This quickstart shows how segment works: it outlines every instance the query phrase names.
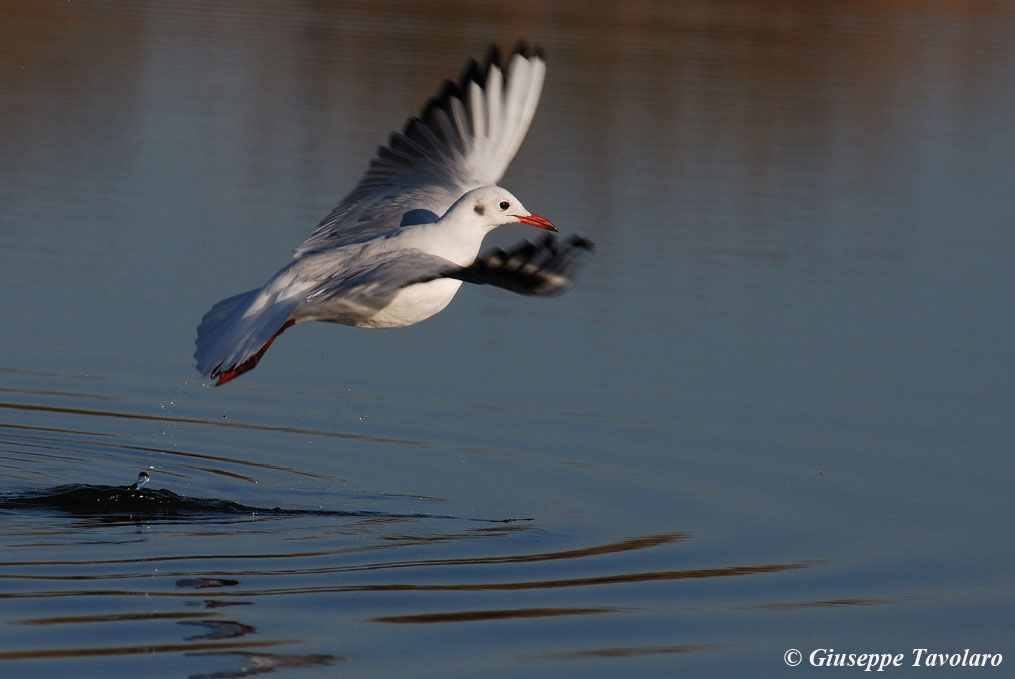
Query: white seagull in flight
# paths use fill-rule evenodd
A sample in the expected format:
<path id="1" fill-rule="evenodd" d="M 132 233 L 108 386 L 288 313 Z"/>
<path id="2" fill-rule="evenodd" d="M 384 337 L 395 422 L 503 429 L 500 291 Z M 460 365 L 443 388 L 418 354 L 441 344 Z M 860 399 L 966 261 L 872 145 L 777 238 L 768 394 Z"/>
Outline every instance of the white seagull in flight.
<path id="1" fill-rule="evenodd" d="M 497 250 L 476 259 L 485 234 L 502 224 L 521 223 L 556 232 L 554 224 L 528 211 L 510 192 L 496 185 L 523 141 L 535 111 L 546 71 L 542 49 L 522 42 L 511 55 L 504 70 L 495 47 L 482 65 L 471 61 L 457 84 L 447 80 L 441 93 L 380 148 L 361 181 L 294 252 L 292 260 L 261 287 L 217 302 L 204 316 L 197 330 L 196 369 L 223 384 L 256 366 L 275 338 L 294 323 L 320 320 L 367 328 L 401 327 L 417 323 L 439 312 L 451 301 L 463 281 L 497 286 L 523 294 L 548 295 L 568 290 L 592 243 L 576 235 L 559 245 L 552 235 L 535 244 L 524 242 L 506 251 Z"/>

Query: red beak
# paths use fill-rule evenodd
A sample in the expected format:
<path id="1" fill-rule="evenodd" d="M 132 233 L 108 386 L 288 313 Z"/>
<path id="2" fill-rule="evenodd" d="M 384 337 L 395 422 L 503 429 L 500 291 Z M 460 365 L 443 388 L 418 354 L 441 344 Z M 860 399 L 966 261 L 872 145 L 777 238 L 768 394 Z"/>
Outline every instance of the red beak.
<path id="1" fill-rule="evenodd" d="M 550 231 L 558 232 L 558 230 L 553 223 L 543 217 L 533 214 L 527 215 L 511 215 L 521 223 L 533 226 Z"/>

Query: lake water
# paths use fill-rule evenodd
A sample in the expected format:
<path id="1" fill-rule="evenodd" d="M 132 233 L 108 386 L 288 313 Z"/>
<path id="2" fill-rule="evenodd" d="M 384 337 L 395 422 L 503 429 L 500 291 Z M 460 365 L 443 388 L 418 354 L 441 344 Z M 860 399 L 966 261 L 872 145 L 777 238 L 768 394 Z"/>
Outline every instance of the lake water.
<path id="1" fill-rule="evenodd" d="M 129 484 L 145 469 L 153 487 L 198 500 L 223 500 L 262 510 L 154 515 L 78 514 L 43 508 L 0 508 L 0 675 L 18 677 L 440 677 L 791 676 L 809 673 L 811 651 L 904 653 L 903 675 L 944 671 L 912 668 L 914 650 L 1005 654 L 1000 668 L 951 668 L 952 676 L 1010 674 L 1015 658 L 1012 518 L 1015 253 L 1015 8 L 1007 2 L 879 3 L 830 2 L 546 3 L 147 3 L 0 1 L 0 500 L 65 484 Z M 194 327 L 213 302 L 264 282 L 360 176 L 376 146 L 492 40 L 510 47 L 520 36 L 541 43 L 549 55 L 547 85 L 530 134 L 503 183 L 530 209 L 597 243 L 580 285 L 563 297 L 534 300 L 487 288 L 465 287 L 445 312 L 415 327 L 380 332 L 313 323 L 287 331 L 254 372 L 214 389 L 192 369 Z M 534 234 L 522 226 L 500 229 L 487 244 L 508 244 Z M 803 667 L 786 667 L 787 649 L 802 651 Z"/>

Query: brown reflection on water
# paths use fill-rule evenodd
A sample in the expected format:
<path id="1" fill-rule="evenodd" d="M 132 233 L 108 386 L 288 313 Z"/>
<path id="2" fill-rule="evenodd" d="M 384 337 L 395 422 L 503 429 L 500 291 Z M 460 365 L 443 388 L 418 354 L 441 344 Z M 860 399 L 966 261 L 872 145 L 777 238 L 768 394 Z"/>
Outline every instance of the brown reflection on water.
<path id="1" fill-rule="evenodd" d="M 0 661 L 182 652 L 233 657 L 245 660 L 239 667 L 214 676 L 248 676 L 260 667 L 283 667 L 328 664 L 346 659 L 340 656 L 258 654 L 255 648 L 301 642 L 258 638 L 264 623 L 256 605 L 264 597 L 298 598 L 353 594 L 404 592 L 428 593 L 422 610 L 390 611 L 361 618 L 367 622 L 395 625 L 484 622 L 577 616 L 591 618 L 608 614 L 651 611 L 653 604 L 634 599 L 631 605 L 573 605 L 569 602 L 547 601 L 538 606 L 524 606 L 521 601 L 464 610 L 458 592 L 517 592 L 610 586 L 667 581 L 738 577 L 789 572 L 819 565 L 820 561 L 809 561 L 666 570 L 626 570 L 617 560 L 621 555 L 661 548 L 691 539 L 688 533 L 677 532 L 630 537 L 584 547 L 512 554 L 335 565 L 317 565 L 318 559 L 339 554 L 369 553 L 370 549 L 413 548 L 422 542 L 452 540 L 467 542 L 478 534 L 495 538 L 516 533 L 516 527 L 496 527 L 431 535 L 380 536 L 366 545 L 351 546 L 343 542 L 335 549 L 293 552 L 258 549 L 256 554 L 199 554 L 188 551 L 103 560 L 10 562 L 0 564 L 30 571 L 5 573 L 4 578 L 39 583 L 67 579 L 81 584 L 75 589 L 2 592 L 0 599 L 48 599 L 55 605 L 81 597 L 112 602 L 131 600 L 170 601 L 203 608 L 179 612 L 104 612 L 93 615 L 52 615 L 16 620 L 18 625 L 73 629 L 78 625 L 175 622 L 197 632 L 171 643 L 19 649 L 0 653 Z M 528 660 L 553 660 L 683 653 L 706 650 L 707 646 L 605 647 L 534 656 Z M 601 557 L 608 557 L 601 566 L 615 570 L 603 575 L 526 580 L 519 576 L 531 564 L 558 562 L 556 573 L 566 576 L 572 563 L 583 573 Z M 400 582 L 336 582 L 344 572 L 366 579 L 375 571 L 399 568 L 420 576 Z M 484 566 L 496 566 L 494 581 L 433 584 L 431 576 L 446 580 L 452 567 L 466 579 L 475 579 L 488 569 Z M 145 572 L 100 572 L 83 570 L 104 564 L 143 563 Z M 147 576 L 154 564 L 180 562 L 178 569 L 158 567 L 159 577 L 154 580 Z M 302 527 L 313 532 L 323 529 L 315 517 Z M 206 590 L 214 591 L 215 601 L 194 599 Z M 47 572 L 54 566 L 71 565 L 71 572 Z M 244 563 L 247 567 L 222 569 L 223 564 Z M 203 562 L 215 562 L 214 571 L 204 572 Z M 229 619 L 222 619 L 222 614 L 210 609 L 229 609 Z M 115 581 L 129 581 L 127 586 L 109 587 Z M 296 575 L 312 575 L 310 579 L 292 580 Z M 513 565 L 514 569 L 502 574 L 504 565 Z M 247 608 L 230 608 L 231 604 L 245 604 Z"/>
<path id="2" fill-rule="evenodd" d="M 296 640 L 266 640 L 258 641 L 244 640 L 233 642 L 179 643 L 167 644 L 148 644 L 132 646 L 55 648 L 42 650 L 0 651 L 0 660 L 46 659 L 80 657 L 132 655 L 142 655 L 156 653 L 169 653 L 185 651 L 194 651 L 257 647 L 261 648 L 296 643 Z"/>
<path id="3" fill-rule="evenodd" d="M 521 582 L 493 583 L 468 583 L 437 585 L 392 584 L 344 587 L 340 591 L 497 591 L 564 588 L 647 582 L 656 581 L 730 577 L 782 572 L 812 567 L 824 563 L 820 561 L 804 561 L 795 563 L 729 567 L 721 568 L 629 573 L 591 577 Z"/>
<path id="4" fill-rule="evenodd" d="M 7 621 L 11 624 L 30 626 L 116 622 L 185 619 L 202 619 L 210 617 L 207 611 L 197 611 L 195 612 L 139 612 L 74 616 L 57 616 L 41 618 L 31 618 Z"/>
<path id="5" fill-rule="evenodd" d="M 644 582 L 733 577 L 790 571 L 808 568 L 824 563 L 820 561 L 805 561 L 795 563 L 701 569 L 628 573 L 589 577 L 534 581 L 437 584 L 392 583 L 380 584 L 331 585 L 246 589 L 217 593 L 221 597 L 284 596 L 329 593 L 413 591 L 423 592 L 510 591 L 585 587 Z M 190 595 L 148 590 L 91 590 L 86 589 L 43 592 L 0 593 L 0 599 L 45 598 L 83 596 L 109 596 L 176 597 Z M 53 576 L 24 575 L 11 577 L 23 580 L 103 580 L 132 578 L 137 575 Z M 171 557 L 178 560 L 197 560 L 209 557 L 204 555 Z M 290 554 L 259 555 L 263 558 L 290 558 Z M 248 572 L 252 575 L 268 575 L 274 572 L 269 570 L 257 570 Z M 215 555 L 217 559 L 227 558 L 227 555 Z M 283 574 L 291 574 L 287 568 Z"/>
<path id="6" fill-rule="evenodd" d="M 426 538 L 411 536 L 384 544 L 339 549 L 280 553 L 268 552 L 235 554 L 172 555 L 80 560 L 0 561 L 0 567 L 19 567 L 88 566 L 137 563 L 147 564 L 199 560 L 238 560 L 251 561 L 284 558 L 290 562 L 342 553 L 355 553 L 400 547 L 423 542 L 471 539 L 478 533 L 490 537 L 500 537 L 526 528 L 508 526 Z M 687 539 L 685 534 L 675 533 L 663 535 L 641 537 L 585 548 L 556 552 L 490 557 L 479 557 L 392 562 L 316 568 L 287 568 L 287 574 L 334 573 L 383 570 L 382 569 L 523 563 L 564 559 L 573 559 L 654 547 Z M 114 576 L 106 574 L 84 575 L 21 574 L 8 576 L 24 580 L 102 580 L 133 577 L 129 574 Z M 189 578 L 176 581 L 176 587 L 202 588 L 238 585 L 239 581 L 217 578 Z M 228 574 L 238 576 L 261 575 L 266 573 L 262 570 L 235 569 Z"/>
<path id="7" fill-rule="evenodd" d="M 363 571 L 396 568 L 406 568 L 434 566 L 481 565 L 515 563 L 524 563 L 581 558 L 650 548 L 689 539 L 689 534 L 681 533 L 667 534 L 641 537 L 585 548 L 544 553 L 503 556 L 460 558 L 438 559 L 383 563 L 345 567 L 337 570 L 348 571 Z M 523 528 L 511 528 L 517 530 Z"/>

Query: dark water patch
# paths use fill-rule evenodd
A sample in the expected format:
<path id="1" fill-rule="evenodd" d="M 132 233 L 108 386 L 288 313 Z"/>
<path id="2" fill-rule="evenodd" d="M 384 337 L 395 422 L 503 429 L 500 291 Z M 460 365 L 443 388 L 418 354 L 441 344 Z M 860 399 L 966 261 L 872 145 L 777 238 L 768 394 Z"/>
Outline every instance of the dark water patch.
<path id="1" fill-rule="evenodd" d="M 149 520 L 166 519 L 219 519 L 230 516 L 282 517 L 289 516 L 319 516 L 387 519 L 439 519 L 475 521 L 487 523 L 508 523 L 533 520 L 526 518 L 484 519 L 422 513 L 396 513 L 355 510 L 306 509 L 252 506 L 222 499 L 186 497 L 167 489 L 151 489 L 142 487 L 148 482 L 148 473 L 142 472 L 137 483 L 120 486 L 97 484 L 67 484 L 45 489 L 22 492 L 0 498 L 0 510 L 42 509 L 113 520 L 129 517 Z"/>
<path id="2" fill-rule="evenodd" d="M 371 618 L 371 622 L 419 624 L 417 623 L 437 623 L 470 622 L 519 618 L 535 618 L 557 616 L 586 615 L 618 612 L 625 609 L 610 607 L 545 607 L 543 608 L 528 608 L 516 609 L 463 611 L 391 616 L 383 616 Z"/>

